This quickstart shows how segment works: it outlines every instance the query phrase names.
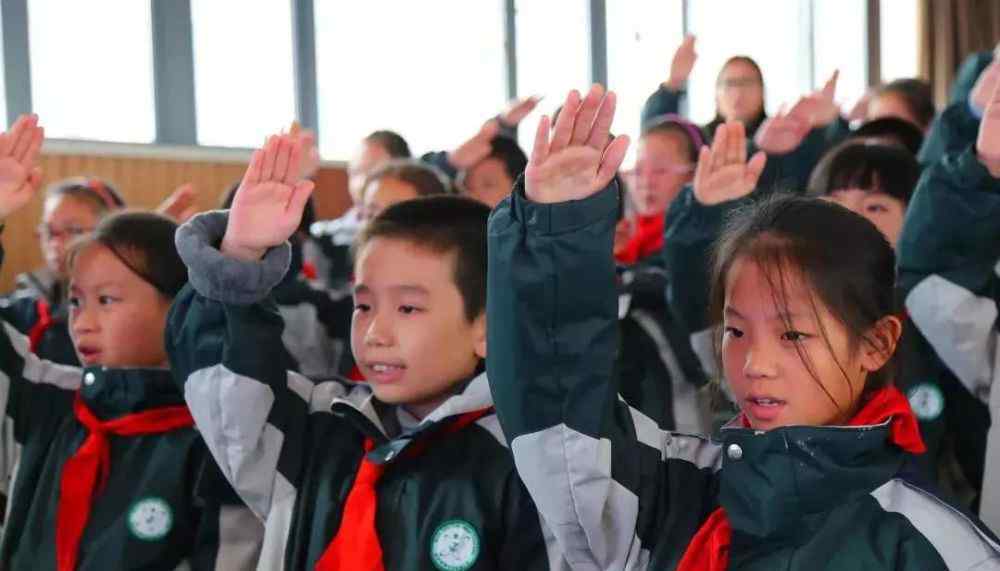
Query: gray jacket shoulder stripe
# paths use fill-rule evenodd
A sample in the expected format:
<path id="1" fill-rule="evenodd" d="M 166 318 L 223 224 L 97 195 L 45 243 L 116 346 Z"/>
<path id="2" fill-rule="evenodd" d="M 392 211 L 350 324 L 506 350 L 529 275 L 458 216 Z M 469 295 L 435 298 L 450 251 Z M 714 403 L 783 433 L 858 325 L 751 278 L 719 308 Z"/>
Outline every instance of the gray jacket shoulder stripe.
<path id="1" fill-rule="evenodd" d="M 987 393 L 992 381 L 997 343 L 995 327 L 998 311 L 995 301 L 989 298 L 979 297 L 970 291 L 937 275 L 931 275 L 922 280 L 907 296 L 905 305 L 913 321 L 948 367 L 972 393 L 981 396 Z"/>
<path id="2" fill-rule="evenodd" d="M 704 372 L 710 377 L 717 377 L 721 376 L 715 357 L 713 340 L 714 330 L 711 328 L 690 334 L 690 340 L 691 346 L 701 365 Z"/>
<path id="3" fill-rule="evenodd" d="M 902 515 L 931 543 L 951 570 L 992 569 L 1000 568 L 1000 546 L 995 543 L 964 515 L 930 494 L 899 479 L 893 479 L 871 493 L 884 510 Z M 983 567 L 984 562 L 992 565 Z"/>
<path id="4" fill-rule="evenodd" d="M 5 333 L 9 339 L 12 347 L 25 362 L 22 376 L 27 380 L 34 383 L 53 385 L 63 390 L 74 390 L 79 389 L 82 381 L 82 369 L 75 367 L 53 363 L 40 359 L 30 351 L 30 344 L 29 339 L 8 323 L 3 322 Z"/>
<path id="5" fill-rule="evenodd" d="M 508 448 L 507 440 L 503 432 L 496 414 L 491 414 L 479 419 L 476 424 L 490 433 L 499 444 L 505 448 Z"/>
<path id="6" fill-rule="evenodd" d="M 681 432 L 700 433 L 708 432 L 711 428 L 707 407 L 703 406 L 700 390 L 687 379 L 668 340 L 654 318 L 647 312 L 643 310 L 635 310 L 632 315 L 633 319 L 650 337 L 655 342 L 661 360 L 670 374 L 673 409 L 672 414 L 677 430 Z"/>
<path id="7" fill-rule="evenodd" d="M 260 571 L 283 571 L 285 567 L 285 556 L 288 542 L 293 522 L 293 515 L 297 497 L 297 493 L 294 487 L 279 473 L 275 479 L 275 500 L 265 522 L 264 538 L 260 558 L 256 568 Z"/>
<path id="8" fill-rule="evenodd" d="M 219 550 L 217 555 L 215 568 L 220 571 L 252 569 L 260 559 L 264 528 L 262 523 L 250 510 L 243 506 L 222 506 L 219 515 Z"/>
<path id="9" fill-rule="evenodd" d="M 721 467 L 721 447 L 716 443 L 705 437 L 677 432 L 671 432 L 662 430 L 655 421 L 635 408 L 628 407 L 635 429 L 638 441 L 645 445 L 660 451 L 662 461 L 670 459 L 682 460 L 694 464 L 699 468 L 717 470 Z M 619 397 L 622 406 L 628 406 L 623 400 Z"/>
<path id="10" fill-rule="evenodd" d="M 220 364 L 194 371 L 185 385 L 185 399 L 200 432 L 209 449 L 223 473 L 241 497 L 260 519 L 266 518 L 272 505 L 277 466 L 284 439 L 283 432 L 266 422 L 275 400 L 275 395 L 269 386 L 254 379 L 237 374 Z"/>
<path id="11" fill-rule="evenodd" d="M 643 569 L 641 562 L 648 561 L 649 553 L 644 550 L 636 533 L 638 510 L 638 497 L 611 477 L 611 441 L 590 437 L 561 424 L 535 433 L 518 436 L 511 443 L 518 471 L 544 519 L 552 531 L 566 559 L 574 569 L 592 570 L 615 569 Z"/>

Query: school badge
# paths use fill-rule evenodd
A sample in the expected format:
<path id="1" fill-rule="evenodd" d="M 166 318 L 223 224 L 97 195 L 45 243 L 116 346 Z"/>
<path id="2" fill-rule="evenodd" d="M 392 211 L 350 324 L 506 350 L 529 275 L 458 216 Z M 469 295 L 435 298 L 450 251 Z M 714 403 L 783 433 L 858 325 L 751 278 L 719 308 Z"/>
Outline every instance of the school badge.
<path id="1" fill-rule="evenodd" d="M 932 421 L 938 418 L 943 411 L 945 403 L 943 395 L 938 387 L 932 384 L 926 383 L 921 383 L 911 388 L 907 393 L 908 401 L 916 416 L 923 421 Z"/>
<path id="2" fill-rule="evenodd" d="M 146 541 L 156 541 L 166 536 L 172 528 L 173 522 L 173 516 L 171 508 L 164 500 L 154 497 L 138 500 L 130 509 L 127 520 L 130 531 L 137 538 Z"/>
<path id="3" fill-rule="evenodd" d="M 440 525 L 434 533 L 431 541 L 430 554 L 435 567 L 441 571 L 465 571 L 471 568 L 477 561 L 480 553 L 480 539 L 477 531 L 472 525 L 463 520 L 449 520 Z"/>

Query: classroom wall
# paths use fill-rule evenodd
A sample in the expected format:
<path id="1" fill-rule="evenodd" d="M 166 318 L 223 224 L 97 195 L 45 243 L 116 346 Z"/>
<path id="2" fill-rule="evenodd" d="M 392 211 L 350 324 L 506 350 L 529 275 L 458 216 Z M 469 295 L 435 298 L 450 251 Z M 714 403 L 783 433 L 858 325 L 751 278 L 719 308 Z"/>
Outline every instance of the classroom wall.
<path id="1" fill-rule="evenodd" d="M 198 193 L 198 205 L 203 210 L 215 207 L 223 194 L 233 182 L 239 179 L 245 169 L 245 157 L 208 157 L 204 158 L 113 155 L 100 155 L 81 152 L 52 151 L 46 150 L 39 161 L 45 175 L 45 185 L 66 177 L 85 175 L 96 176 L 109 181 L 120 191 L 130 206 L 145 208 L 155 207 L 175 189 L 185 183 L 191 182 Z M 5 257 L 0 274 L 0 293 L 12 290 L 16 275 L 43 264 L 34 230 L 40 221 L 42 198 L 37 196 L 26 209 L 8 221 L 2 235 Z M 346 172 L 341 166 L 333 164 L 322 167 L 316 177 L 317 189 L 314 195 L 318 217 L 334 219 L 350 207 Z"/>

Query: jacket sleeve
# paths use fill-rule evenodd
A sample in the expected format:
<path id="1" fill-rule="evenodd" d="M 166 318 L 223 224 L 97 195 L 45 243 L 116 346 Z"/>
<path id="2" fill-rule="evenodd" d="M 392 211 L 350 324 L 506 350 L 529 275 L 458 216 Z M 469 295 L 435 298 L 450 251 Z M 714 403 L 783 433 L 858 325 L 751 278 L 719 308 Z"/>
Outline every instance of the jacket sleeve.
<path id="1" fill-rule="evenodd" d="M 452 165 L 448 159 L 448 153 L 444 151 L 427 152 L 420 157 L 420 161 L 431 166 L 436 168 L 447 177 L 453 185 L 456 180 L 459 173 L 457 169 Z"/>
<path id="2" fill-rule="evenodd" d="M 898 248 L 899 284 L 909 316 L 943 362 L 969 392 L 989 406 L 992 423 L 987 439 L 981 510 L 984 521 L 993 526 L 1000 525 L 1000 449 L 1000 385 L 995 379 L 1000 373 L 1000 355 L 998 351 L 998 300 L 1000 296 L 1000 226 L 996 222 L 1000 216 L 1000 180 L 993 179 L 978 160 L 973 146 L 960 154 L 947 156 L 924 173 L 910 204 Z"/>
<path id="3" fill-rule="evenodd" d="M 766 164 L 756 187 L 761 191 L 787 191 L 804 194 L 812 171 L 828 148 L 833 144 L 837 134 L 834 127 L 812 129 L 800 145 L 786 154 L 768 154 Z M 748 141 L 748 158 L 759 150 L 753 141 Z"/>
<path id="4" fill-rule="evenodd" d="M 585 200 L 549 205 L 528 202 L 520 185 L 492 214 L 489 226 L 488 331 L 488 375 L 499 417 L 514 454 L 518 472 L 570 564 L 579 569 L 642 569 L 653 550 L 674 552 L 666 545 L 678 541 L 677 558 L 715 503 L 714 471 L 719 461 L 718 447 L 702 439 L 663 432 L 653 421 L 624 404 L 617 396 L 614 367 L 617 344 L 617 301 L 612 245 L 619 191 L 615 185 Z"/>
<path id="5" fill-rule="evenodd" d="M 344 392 L 344 387 L 336 382 L 316 384 L 296 373 L 285 370 L 281 337 L 284 324 L 267 295 L 285 274 L 289 261 L 289 246 L 271 249 L 261 262 L 245 262 L 226 257 L 215 248 L 224 233 L 228 215 L 222 211 L 199 215 L 177 230 L 178 251 L 188 267 L 190 284 L 176 297 L 168 319 L 167 348 L 175 378 L 181 383 L 188 406 L 210 451 L 226 479 L 258 517 L 265 520 L 273 508 L 294 501 L 308 447 L 307 424 L 310 411 L 328 407 L 333 398 Z"/>
<path id="6" fill-rule="evenodd" d="M 978 134 L 979 118 L 975 115 L 967 98 L 951 104 L 939 115 L 934 119 L 918 156 L 918 161 L 926 168 L 932 166 L 941 160 L 947 154 L 959 153 L 975 142 Z"/>
<path id="7" fill-rule="evenodd" d="M 679 114 L 681 102 L 684 96 L 684 92 L 671 90 L 661 84 L 647 99 L 641 111 L 641 128 L 645 129 L 650 123 L 654 119 L 659 116 L 667 114 Z"/>

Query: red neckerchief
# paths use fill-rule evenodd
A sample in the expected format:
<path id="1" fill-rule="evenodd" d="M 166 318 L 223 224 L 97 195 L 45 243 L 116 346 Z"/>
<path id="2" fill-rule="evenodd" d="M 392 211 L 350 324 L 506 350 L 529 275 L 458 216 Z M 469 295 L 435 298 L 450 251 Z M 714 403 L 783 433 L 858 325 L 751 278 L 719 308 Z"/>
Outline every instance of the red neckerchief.
<path id="1" fill-rule="evenodd" d="M 661 250 L 664 245 L 664 214 L 647 216 L 639 216 L 635 219 L 636 225 L 635 233 L 621 250 L 615 253 L 615 260 L 622 264 L 633 264 L 640 260 Z"/>
<path id="2" fill-rule="evenodd" d="M 879 390 L 874 394 L 854 417 L 848 422 L 847 426 L 859 426 L 878 425 L 890 420 L 889 435 L 890 441 L 905 451 L 917 454 L 925 452 L 926 448 L 919 432 L 918 422 L 905 396 L 894 386 Z M 728 565 L 731 528 L 723 508 L 718 508 L 707 519 L 693 538 L 677 568 L 677 571 L 725 571 Z M 749 427 L 745 415 L 740 414 L 740 421 L 743 426 Z"/>
<path id="3" fill-rule="evenodd" d="M 31 328 L 28 334 L 31 352 L 37 354 L 40 343 L 46 331 L 52 327 L 54 323 L 51 316 L 51 311 L 50 304 L 43 298 L 36 299 L 36 310 L 38 314 L 37 320 Z"/>
<path id="4" fill-rule="evenodd" d="M 364 440 L 365 454 L 362 458 L 354 482 L 346 500 L 339 529 L 315 566 L 315 571 L 384 571 L 382 551 L 376 527 L 377 495 L 376 486 L 387 465 L 369 461 L 368 454 L 376 445 L 371 437 Z M 494 411 L 491 407 L 482 410 L 465 413 L 439 431 L 425 439 L 411 443 L 406 454 L 412 456 L 422 454 L 431 440 L 456 433 Z"/>
<path id="5" fill-rule="evenodd" d="M 57 570 L 62 571 L 75 571 L 79 554 L 79 545 L 91 511 L 94 496 L 102 491 L 110 471 L 110 447 L 109 436 L 134 436 L 162 433 L 193 426 L 194 422 L 187 406 L 168 406 L 128 415 L 109 421 L 101 421 L 85 404 L 78 392 L 74 404 L 74 412 L 77 419 L 90 433 L 76 453 L 67 460 L 63 466 L 57 515 L 56 544 Z"/>

